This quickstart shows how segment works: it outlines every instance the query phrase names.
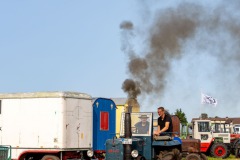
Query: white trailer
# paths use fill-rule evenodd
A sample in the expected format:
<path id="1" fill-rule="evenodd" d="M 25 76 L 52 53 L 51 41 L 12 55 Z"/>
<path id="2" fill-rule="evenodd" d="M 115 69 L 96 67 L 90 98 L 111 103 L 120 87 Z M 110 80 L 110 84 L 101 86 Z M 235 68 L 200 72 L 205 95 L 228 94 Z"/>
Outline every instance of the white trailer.
<path id="1" fill-rule="evenodd" d="M 21 160 L 44 160 L 51 159 L 56 160 L 60 159 L 64 160 L 71 159 L 79 159 L 86 155 L 87 150 L 91 150 L 92 146 L 92 119 L 93 114 L 92 105 L 92 97 L 87 94 L 75 92 L 36 92 L 34 93 L 22 93 L 0 94 L 0 145 L 10 145 L 12 148 L 12 159 Z"/>

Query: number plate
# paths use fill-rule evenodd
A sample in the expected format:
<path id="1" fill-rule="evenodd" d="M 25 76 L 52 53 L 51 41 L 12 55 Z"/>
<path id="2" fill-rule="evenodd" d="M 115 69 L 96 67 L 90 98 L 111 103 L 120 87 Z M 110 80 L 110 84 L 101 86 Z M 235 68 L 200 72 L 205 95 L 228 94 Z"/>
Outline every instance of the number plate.
<path id="1" fill-rule="evenodd" d="M 132 139 L 129 139 L 126 138 L 122 139 L 122 144 L 132 144 Z"/>

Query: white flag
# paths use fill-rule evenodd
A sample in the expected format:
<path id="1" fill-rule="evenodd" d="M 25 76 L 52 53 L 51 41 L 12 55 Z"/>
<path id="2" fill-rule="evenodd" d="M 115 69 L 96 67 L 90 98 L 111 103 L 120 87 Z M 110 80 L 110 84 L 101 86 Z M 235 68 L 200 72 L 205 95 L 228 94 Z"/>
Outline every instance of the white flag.
<path id="1" fill-rule="evenodd" d="M 217 105 L 217 99 L 214 98 L 208 95 L 202 93 L 201 98 L 201 103 L 204 104 L 211 104 L 215 106 Z"/>

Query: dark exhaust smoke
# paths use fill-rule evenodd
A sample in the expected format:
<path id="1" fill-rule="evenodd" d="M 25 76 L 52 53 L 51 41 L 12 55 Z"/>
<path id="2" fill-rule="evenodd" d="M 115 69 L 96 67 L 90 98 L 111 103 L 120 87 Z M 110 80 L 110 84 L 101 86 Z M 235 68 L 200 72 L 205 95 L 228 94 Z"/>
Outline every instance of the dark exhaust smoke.
<path id="1" fill-rule="evenodd" d="M 135 80 L 130 79 L 126 79 L 123 83 L 122 88 L 124 91 L 124 92 L 128 93 L 128 98 L 135 98 L 141 93 L 140 88 L 140 87 L 139 83 L 134 81 Z"/>
<path id="2" fill-rule="evenodd" d="M 201 95 L 194 95 L 197 89 L 200 90 L 201 86 L 207 83 L 212 83 L 213 95 L 223 98 L 228 96 L 226 86 L 233 95 L 231 101 L 223 101 L 228 106 L 234 106 L 233 101 L 240 104 L 238 98 L 240 95 L 234 88 L 239 87 L 240 70 L 238 69 L 240 66 L 240 18 L 239 1 L 219 1 L 212 4 L 206 5 L 200 2 L 187 3 L 183 2 L 175 5 L 177 6 L 156 10 L 154 12 L 154 17 L 147 17 L 153 20 L 148 27 L 141 31 L 141 26 L 133 24 L 131 21 L 125 21 L 120 26 L 122 33 L 122 50 L 128 58 L 128 63 L 127 68 L 129 75 L 129 79 L 125 81 L 131 80 L 131 86 L 139 86 L 138 90 L 132 95 L 136 96 L 143 95 L 159 99 L 168 93 L 176 100 L 180 98 L 183 100 L 178 100 L 181 106 L 184 105 L 190 106 L 193 101 L 197 102 L 193 97 Z M 182 74 L 178 73 L 179 77 L 169 74 L 177 72 L 173 68 L 174 64 L 179 64 L 179 67 L 174 66 L 176 70 L 184 65 L 188 66 L 185 70 L 181 70 Z M 122 89 L 130 95 L 135 90 L 131 87 L 124 87 L 128 83 L 124 81 Z M 137 46 L 140 50 L 136 50 L 133 42 L 137 36 L 139 39 L 144 38 Z M 178 90 L 180 93 L 175 96 L 167 90 L 165 90 L 168 85 L 174 94 Z M 207 59 L 212 59 L 212 63 L 204 64 Z M 168 83 L 178 84 L 178 86 L 172 86 Z M 180 85 L 177 83 L 180 79 L 182 82 Z M 225 85 L 230 81 L 232 85 Z M 172 82 L 168 79 L 170 75 Z M 184 63 L 179 62 L 184 59 Z M 145 19 L 148 15 L 144 15 Z M 208 69 L 206 65 L 210 66 Z"/>
<path id="3" fill-rule="evenodd" d="M 165 83 L 165 78 L 170 68 L 170 63 L 173 59 L 177 59 L 181 58 L 182 54 L 181 49 L 181 44 L 187 39 L 193 36 L 198 25 L 199 21 L 199 16 L 200 8 L 197 8 L 197 6 L 189 6 L 192 8 L 194 7 L 195 9 L 184 11 L 180 9 L 181 7 L 175 10 L 170 9 L 168 10 L 159 12 L 156 18 L 154 23 L 150 29 L 147 33 L 148 37 L 146 45 L 148 45 L 148 49 L 145 54 L 141 57 L 134 53 L 133 48 L 129 42 L 129 39 L 133 38 L 133 24 L 130 22 L 125 22 L 120 25 L 120 28 L 123 29 L 123 39 L 122 43 L 123 45 L 122 49 L 127 55 L 129 59 L 128 68 L 130 75 L 139 86 L 141 91 L 144 93 L 160 93 L 164 89 Z M 188 8 L 185 5 L 184 8 Z"/>

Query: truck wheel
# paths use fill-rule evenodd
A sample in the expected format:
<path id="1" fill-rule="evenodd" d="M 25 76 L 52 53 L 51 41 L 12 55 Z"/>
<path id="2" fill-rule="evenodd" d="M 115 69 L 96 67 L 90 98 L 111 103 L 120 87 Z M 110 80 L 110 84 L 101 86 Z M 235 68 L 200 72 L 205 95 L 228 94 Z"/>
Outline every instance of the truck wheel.
<path id="1" fill-rule="evenodd" d="M 51 155 L 46 155 L 40 160 L 60 160 L 57 156 Z"/>
<path id="2" fill-rule="evenodd" d="M 227 158 L 230 154 L 229 155 L 230 151 L 229 153 L 228 148 L 226 145 L 227 144 L 221 143 L 217 143 L 213 144 L 210 151 L 212 156 L 216 158 Z"/>
<path id="3" fill-rule="evenodd" d="M 208 160 L 207 156 L 205 154 L 202 153 L 200 154 L 201 160 Z"/>
<path id="4" fill-rule="evenodd" d="M 199 154 L 193 153 L 191 153 L 186 156 L 186 160 L 201 160 L 201 158 Z"/>

